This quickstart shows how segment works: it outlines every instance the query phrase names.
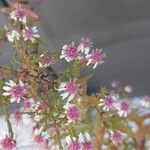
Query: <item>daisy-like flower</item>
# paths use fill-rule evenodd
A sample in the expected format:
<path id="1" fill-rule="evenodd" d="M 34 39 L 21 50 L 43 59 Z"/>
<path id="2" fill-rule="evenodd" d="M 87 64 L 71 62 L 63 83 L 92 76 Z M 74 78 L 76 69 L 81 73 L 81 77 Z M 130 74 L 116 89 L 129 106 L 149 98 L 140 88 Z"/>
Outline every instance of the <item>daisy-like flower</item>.
<path id="1" fill-rule="evenodd" d="M 20 34 L 15 30 L 11 30 L 13 31 L 8 31 L 6 37 L 7 35 L 8 41 L 12 43 L 16 40 L 18 41 L 20 38 Z"/>
<path id="2" fill-rule="evenodd" d="M 74 42 L 73 42 L 69 45 L 64 45 L 63 48 L 60 58 L 61 59 L 66 58 L 64 59 L 68 62 L 75 60 L 78 56 L 78 51 L 76 47 Z"/>
<path id="3" fill-rule="evenodd" d="M 22 81 L 18 81 L 20 82 L 18 84 L 14 83 L 11 79 L 9 82 L 5 82 L 6 86 L 5 86 L 2 88 L 6 91 L 3 93 L 3 96 L 11 96 L 10 102 L 14 102 L 15 101 L 19 103 L 21 98 L 26 94 L 26 88 L 24 84 L 23 85 Z"/>
<path id="4" fill-rule="evenodd" d="M 140 100 L 142 101 L 140 101 L 142 106 L 147 108 L 150 107 L 150 96 L 145 96 Z"/>
<path id="5" fill-rule="evenodd" d="M 34 131 L 33 138 L 33 142 L 36 144 L 42 144 L 43 140 L 44 142 L 44 137 L 42 133 L 42 130 L 44 129 L 40 128 L 39 129 L 35 129 Z"/>
<path id="6" fill-rule="evenodd" d="M 80 110 L 78 109 L 79 108 L 74 105 L 75 104 L 66 103 L 68 104 L 64 105 L 65 113 L 68 120 L 68 122 L 74 122 L 79 120 L 80 118 Z"/>
<path id="7" fill-rule="evenodd" d="M 91 63 L 94 64 L 93 69 L 95 69 L 96 68 L 98 64 L 100 64 L 104 63 L 103 59 L 105 56 L 106 55 L 102 53 L 102 49 L 95 49 L 97 50 L 93 50 L 91 54 L 90 52 L 90 54 L 86 56 L 88 60 L 87 65 L 87 66 L 91 64 Z"/>
<path id="8" fill-rule="evenodd" d="M 48 67 L 53 64 L 54 64 L 55 61 L 53 56 L 47 53 L 45 53 L 46 54 L 42 54 L 40 57 L 43 59 L 41 60 L 43 61 L 39 62 L 39 67 L 44 68 Z"/>
<path id="9" fill-rule="evenodd" d="M 119 116 L 122 117 L 126 117 L 128 115 L 129 111 L 129 106 L 128 102 L 124 101 L 120 103 L 119 103 L 117 107 L 116 107 L 118 111 Z"/>
<path id="10" fill-rule="evenodd" d="M 115 101 L 111 95 L 106 96 L 104 99 L 100 99 L 100 103 L 99 106 L 103 106 L 103 110 L 108 111 L 114 107 L 114 101 Z"/>
<path id="11" fill-rule="evenodd" d="M 61 94 L 62 98 L 63 99 L 67 99 L 68 101 L 68 102 L 74 99 L 74 97 L 79 95 L 79 90 L 80 84 L 79 84 L 74 80 L 70 80 L 69 82 L 65 82 L 61 83 L 58 89 L 56 89 L 60 92 L 64 92 Z"/>
<path id="12" fill-rule="evenodd" d="M 85 53 L 83 54 L 88 55 L 93 43 L 89 38 L 81 38 L 79 45 L 77 49 L 79 49 L 77 50 L 82 52 L 80 53 Z"/>
<path id="13" fill-rule="evenodd" d="M 20 111 L 18 109 L 16 110 L 15 111 L 11 116 L 11 119 L 13 123 L 17 124 L 17 125 L 21 123 L 22 119 L 22 115 Z"/>
<path id="14" fill-rule="evenodd" d="M 111 139 L 114 145 L 115 144 L 116 145 L 117 144 L 121 142 L 122 142 L 123 138 L 123 134 L 119 131 L 118 131 L 113 132 L 112 130 L 111 135 Z"/>
<path id="15" fill-rule="evenodd" d="M 40 36 L 41 35 L 37 34 L 38 30 L 37 27 L 33 26 L 35 27 L 31 27 L 31 28 L 26 26 L 24 30 L 23 28 L 23 33 L 24 41 L 30 40 L 32 40 L 30 41 L 34 43 L 36 40 L 36 38 L 39 38 Z"/>
<path id="16" fill-rule="evenodd" d="M 69 150 L 80 150 L 81 146 L 81 145 L 77 138 L 75 137 L 72 138 L 72 140 L 69 134 L 66 138 L 66 141 L 68 146 L 67 146 Z"/>
<path id="17" fill-rule="evenodd" d="M 84 135 L 81 133 L 79 135 L 79 141 L 82 145 L 82 149 L 85 150 L 92 150 L 92 146 L 93 148 L 92 144 L 92 140 L 89 134 L 89 133 L 86 132 Z"/>
<path id="18" fill-rule="evenodd" d="M 44 100 L 41 99 L 41 100 L 37 102 L 35 107 L 38 111 L 42 111 L 46 109 L 46 105 L 44 101 Z"/>
<path id="19" fill-rule="evenodd" d="M 31 98 L 27 99 L 23 99 L 25 100 L 23 101 L 21 107 L 21 111 L 28 111 L 32 109 L 34 104 L 34 100 Z"/>
<path id="20" fill-rule="evenodd" d="M 27 21 L 27 17 L 26 10 L 22 8 L 19 8 L 10 13 L 10 18 L 13 20 L 23 22 L 21 23 L 26 24 Z"/>
<path id="21" fill-rule="evenodd" d="M 14 150 L 16 147 L 16 140 L 10 137 L 5 133 L 1 136 L 3 137 L 0 137 L 0 149 L 5 150 Z"/>

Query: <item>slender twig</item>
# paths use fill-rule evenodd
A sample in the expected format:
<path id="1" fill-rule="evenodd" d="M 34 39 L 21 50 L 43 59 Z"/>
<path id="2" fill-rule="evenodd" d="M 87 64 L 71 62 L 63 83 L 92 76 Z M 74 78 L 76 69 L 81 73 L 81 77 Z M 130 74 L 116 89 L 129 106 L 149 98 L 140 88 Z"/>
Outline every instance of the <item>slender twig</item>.
<path id="1" fill-rule="evenodd" d="M 44 81 L 50 83 L 57 83 L 56 79 L 55 81 L 49 81 L 49 80 L 45 78 L 41 78 L 38 76 L 33 75 L 28 73 L 26 74 L 23 72 L 15 70 L 1 66 L 0 65 L 0 69 L 5 70 L 7 70 L 14 74 L 19 74 L 26 75 L 33 78 Z"/>

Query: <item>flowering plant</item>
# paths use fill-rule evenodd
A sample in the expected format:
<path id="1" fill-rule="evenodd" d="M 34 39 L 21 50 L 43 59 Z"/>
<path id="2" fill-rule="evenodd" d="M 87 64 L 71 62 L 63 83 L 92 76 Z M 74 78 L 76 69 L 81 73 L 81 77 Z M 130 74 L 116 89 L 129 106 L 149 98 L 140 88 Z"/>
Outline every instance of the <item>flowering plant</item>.
<path id="1" fill-rule="evenodd" d="M 36 26 L 39 20 L 38 15 L 23 4 L 15 2 L 8 8 L 2 9 L 1 11 L 9 15 L 10 25 L 6 26 L 1 37 L 3 40 L 11 43 L 15 53 L 11 66 L 0 66 L 0 110 L 5 118 L 8 129 L 4 134 L 0 132 L 0 149 L 5 150 L 9 150 L 16 149 L 19 144 L 17 140 L 18 136 L 12 126 L 18 126 L 21 128 L 22 124 L 27 123 L 32 126 L 31 137 L 32 142 L 42 148 L 40 149 L 62 150 L 89 150 L 110 149 L 114 150 L 135 149 L 144 149 L 146 141 L 149 140 L 150 125 L 144 123 L 145 119 L 150 118 L 149 114 L 144 115 L 139 114 L 138 108 L 133 108 L 129 102 L 129 95 L 132 90 L 132 86 L 124 86 L 118 81 L 112 81 L 112 90 L 109 90 L 105 87 L 101 87 L 98 93 L 87 95 L 87 82 L 91 77 L 91 75 L 83 77 L 80 71 L 87 67 L 94 69 L 104 63 L 104 59 L 105 55 L 101 49 L 94 49 L 93 42 L 87 38 L 83 38 L 77 43 L 74 42 L 64 45 L 60 54 L 56 52 L 51 52 L 44 47 Z M 53 67 L 58 58 L 68 62 L 67 68 L 59 72 L 56 72 Z M 143 107 L 150 107 L 150 98 L 147 96 L 140 101 Z M 9 111 L 9 106 L 16 102 L 17 107 L 11 114 Z M 136 131 L 132 129 L 131 122 L 135 124 L 136 127 Z"/>

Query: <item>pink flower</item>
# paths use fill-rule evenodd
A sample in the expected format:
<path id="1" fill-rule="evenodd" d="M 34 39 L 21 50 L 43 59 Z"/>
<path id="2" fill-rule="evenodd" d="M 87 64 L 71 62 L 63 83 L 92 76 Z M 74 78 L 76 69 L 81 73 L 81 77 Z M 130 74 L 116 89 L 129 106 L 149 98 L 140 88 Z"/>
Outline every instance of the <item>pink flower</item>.
<path id="1" fill-rule="evenodd" d="M 80 150 L 81 146 L 80 142 L 79 142 L 74 136 L 71 140 L 70 135 L 66 137 L 66 141 L 68 145 L 68 149 L 71 150 Z"/>
<path id="2" fill-rule="evenodd" d="M 93 50 L 92 53 L 86 56 L 88 60 L 87 66 L 88 65 L 92 64 L 90 63 L 94 64 L 93 69 L 95 69 L 96 68 L 98 64 L 100 64 L 104 63 L 103 59 L 105 56 L 105 54 L 102 54 L 102 49 L 95 49 L 97 50 Z"/>
<path id="3" fill-rule="evenodd" d="M 150 106 L 150 96 L 144 96 L 141 100 L 141 105 L 144 107 L 149 108 Z"/>
<path id="4" fill-rule="evenodd" d="M 19 125 L 17 124 L 21 123 L 22 119 L 22 115 L 20 111 L 18 109 L 16 110 L 15 111 L 11 116 L 12 121 L 16 124 Z"/>
<path id="5" fill-rule="evenodd" d="M 118 113 L 121 118 L 122 116 L 125 117 L 128 115 L 129 111 L 129 104 L 125 101 L 122 102 L 118 105 L 120 106 L 115 107 L 118 109 Z"/>
<path id="6" fill-rule="evenodd" d="M 15 101 L 20 102 L 20 98 L 24 96 L 26 94 L 26 90 L 25 85 L 21 82 L 23 81 L 19 81 L 19 84 L 14 83 L 11 79 L 9 82 L 5 82 L 6 86 L 3 87 L 3 88 L 6 92 L 3 93 L 3 96 L 11 96 L 10 102 L 14 102 Z"/>
<path id="7" fill-rule="evenodd" d="M 28 110 L 32 109 L 34 102 L 35 101 L 31 98 L 29 99 L 24 99 L 24 101 L 23 101 L 21 106 L 21 110 L 26 111 L 30 111 Z"/>
<path id="8" fill-rule="evenodd" d="M 123 136 L 121 132 L 119 131 L 114 131 L 116 132 L 111 132 L 111 139 L 114 144 L 118 144 L 118 143 L 122 142 L 123 138 Z"/>
<path id="9" fill-rule="evenodd" d="M 100 99 L 100 103 L 99 106 L 103 106 L 103 110 L 108 111 L 114 107 L 114 100 L 112 96 L 110 94 L 108 97 L 107 95 L 104 99 Z"/>
<path id="10" fill-rule="evenodd" d="M 79 120 L 80 116 L 80 110 L 73 104 L 68 103 L 65 105 L 64 106 L 65 111 L 66 109 L 65 113 L 68 119 L 68 122 L 74 122 Z"/>
<path id="11" fill-rule="evenodd" d="M 81 38 L 78 48 L 78 51 L 80 51 L 85 54 L 88 55 L 89 52 L 92 46 L 93 42 L 88 38 Z"/>
<path id="12" fill-rule="evenodd" d="M 16 145 L 16 140 L 12 138 L 7 135 L 4 135 L 4 137 L 1 137 L 0 140 L 0 149 L 5 150 L 11 150 L 15 149 Z"/>
<path id="13" fill-rule="evenodd" d="M 10 13 L 10 18 L 13 20 L 23 22 L 21 23 L 26 24 L 27 20 L 27 16 L 25 15 L 27 15 L 25 10 L 21 8 L 19 8 L 14 11 Z"/>
<path id="14" fill-rule="evenodd" d="M 86 132 L 84 135 L 81 133 L 79 135 L 79 141 L 82 145 L 82 149 L 85 150 L 92 150 L 93 145 L 92 147 L 92 141 L 90 136 L 89 133 Z"/>
<path id="15" fill-rule="evenodd" d="M 34 143 L 35 141 L 35 144 L 41 144 L 43 141 L 43 136 L 40 134 L 36 135 L 34 135 L 33 138 Z"/>
<path id="16" fill-rule="evenodd" d="M 42 62 L 39 62 L 39 67 L 45 68 L 50 66 L 50 65 L 54 64 L 55 61 L 53 56 L 47 53 L 46 54 L 42 54 L 40 57 L 42 58 Z"/>
<path id="17" fill-rule="evenodd" d="M 37 34 L 38 30 L 37 27 L 34 26 L 34 27 L 29 28 L 31 27 L 26 27 L 23 31 L 23 33 L 24 41 L 31 40 L 31 42 L 35 43 L 34 42 L 37 40 L 35 39 L 41 37 L 39 36 L 41 35 Z"/>
<path id="18" fill-rule="evenodd" d="M 75 46 L 74 42 L 73 42 L 69 45 L 64 45 L 63 48 L 62 53 L 60 57 L 60 59 L 65 58 L 66 61 L 69 62 L 76 59 L 78 56 L 78 51 L 76 47 Z"/>
<path id="19" fill-rule="evenodd" d="M 36 109 L 40 111 L 42 111 L 46 109 L 46 105 L 44 101 L 44 100 L 41 99 L 41 100 L 36 103 Z"/>
<path id="20" fill-rule="evenodd" d="M 80 86 L 75 80 L 71 80 L 68 82 L 61 83 L 58 89 L 59 92 L 64 92 L 61 94 L 62 98 L 62 99 L 66 99 L 67 97 L 68 102 L 72 100 L 73 98 L 74 100 L 74 97 L 79 95 L 79 86 Z"/>

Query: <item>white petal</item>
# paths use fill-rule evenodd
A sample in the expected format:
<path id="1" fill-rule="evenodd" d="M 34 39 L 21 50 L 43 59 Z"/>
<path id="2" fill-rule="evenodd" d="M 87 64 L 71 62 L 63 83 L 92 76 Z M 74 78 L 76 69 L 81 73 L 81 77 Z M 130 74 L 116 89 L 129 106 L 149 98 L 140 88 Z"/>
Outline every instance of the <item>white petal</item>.
<path id="1" fill-rule="evenodd" d="M 66 92 L 61 94 L 63 100 L 64 99 L 66 98 L 70 95 L 68 94 L 70 93 Z"/>
<path id="2" fill-rule="evenodd" d="M 91 137 L 90 137 L 89 133 L 86 132 L 85 134 L 87 141 L 91 141 Z"/>
<path id="3" fill-rule="evenodd" d="M 69 134 L 66 138 L 66 141 L 69 145 L 71 143 L 71 139 Z"/>
<path id="4" fill-rule="evenodd" d="M 93 67 L 94 70 L 97 66 L 99 64 L 97 63 L 99 62 L 96 62 Z"/>
<path id="5" fill-rule="evenodd" d="M 69 102 L 73 99 L 75 95 L 73 94 L 72 94 L 68 97 L 67 101 L 68 99 L 68 103 Z"/>
<path id="6" fill-rule="evenodd" d="M 9 96 L 10 94 L 11 93 L 5 92 L 1 95 L 5 96 Z"/>
<path id="7" fill-rule="evenodd" d="M 78 139 L 80 143 L 84 142 L 84 139 L 82 133 L 79 134 L 79 139 Z"/>
<path id="8" fill-rule="evenodd" d="M 10 91 L 11 88 L 7 86 L 4 86 L 3 89 L 7 91 Z"/>

